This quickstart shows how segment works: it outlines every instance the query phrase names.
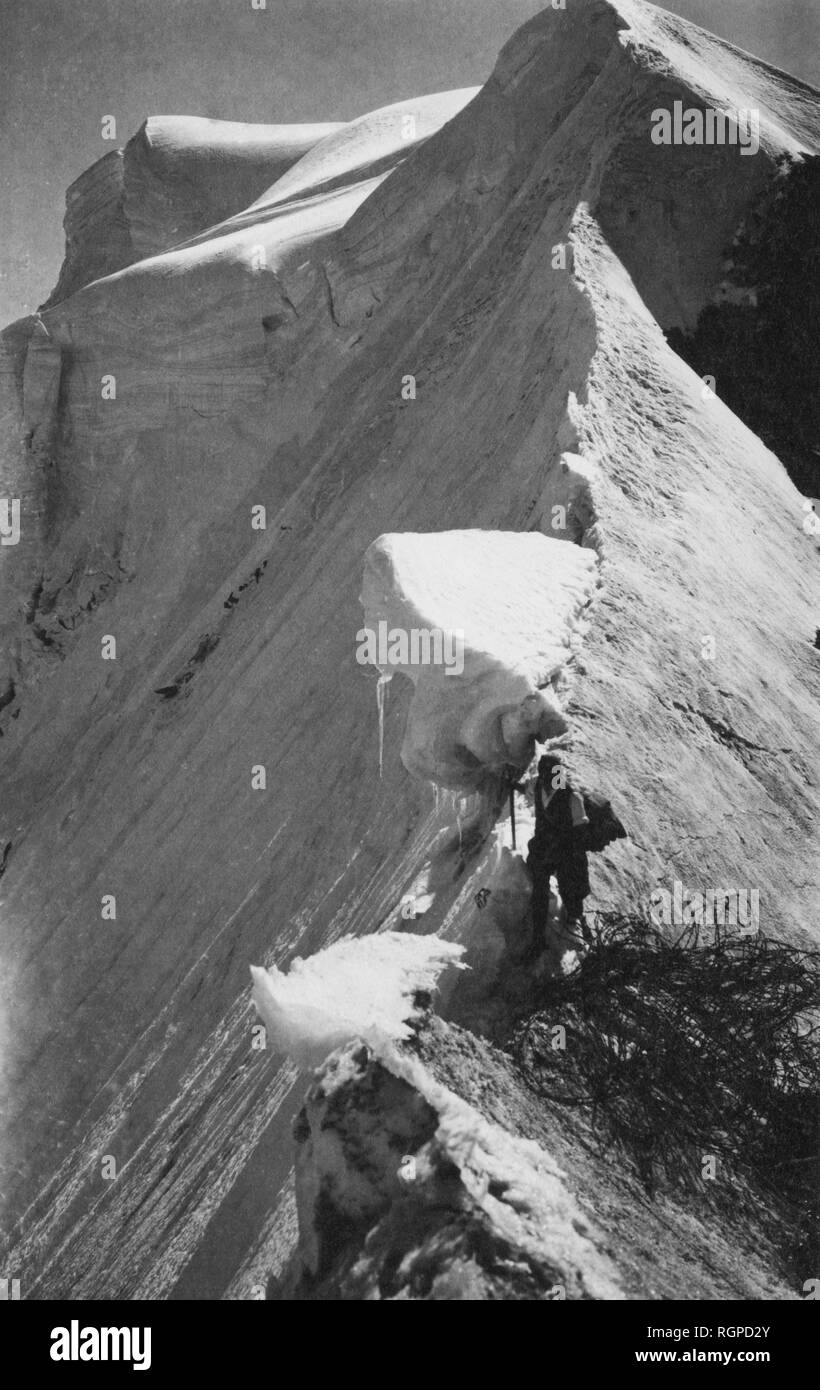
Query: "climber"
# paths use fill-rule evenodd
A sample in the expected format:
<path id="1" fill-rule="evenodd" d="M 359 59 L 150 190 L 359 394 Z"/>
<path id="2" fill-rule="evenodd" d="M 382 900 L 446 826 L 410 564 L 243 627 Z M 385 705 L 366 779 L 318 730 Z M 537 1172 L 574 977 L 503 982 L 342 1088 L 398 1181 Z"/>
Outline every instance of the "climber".
<path id="1" fill-rule="evenodd" d="M 538 777 L 535 784 L 535 833 L 529 844 L 528 864 L 533 878 L 532 910 L 533 930 L 533 951 L 537 952 L 543 944 L 549 904 L 551 876 L 555 876 L 565 912 L 565 926 L 570 929 L 581 927 L 584 900 L 590 891 L 587 861 L 587 834 L 589 822 L 583 795 L 575 789 L 567 773 L 559 753 L 542 756 L 538 764 Z"/>
<path id="2" fill-rule="evenodd" d="M 537 955 L 545 946 L 545 929 L 549 906 L 551 876 L 555 876 L 565 912 L 565 926 L 575 935 L 589 936 L 583 918 L 583 903 L 590 890 L 587 861 L 587 852 L 599 852 L 627 833 L 604 793 L 574 786 L 568 775 L 560 753 L 555 751 L 540 757 L 534 791 L 536 820 L 535 834 L 529 842 L 527 864 L 533 880 L 532 909 L 533 939 L 528 955 Z"/>

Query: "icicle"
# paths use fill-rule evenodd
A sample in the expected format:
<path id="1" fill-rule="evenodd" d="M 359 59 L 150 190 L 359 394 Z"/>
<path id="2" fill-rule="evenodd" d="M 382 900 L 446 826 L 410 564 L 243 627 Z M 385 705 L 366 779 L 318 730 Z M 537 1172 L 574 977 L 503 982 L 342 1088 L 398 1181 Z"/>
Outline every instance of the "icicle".
<path id="1" fill-rule="evenodd" d="M 384 719 L 385 708 L 386 688 L 392 677 L 392 672 L 379 674 L 376 688 L 379 728 L 379 776 L 381 780 L 383 772 Z"/>
<path id="2" fill-rule="evenodd" d="M 459 854 L 463 853 L 462 852 L 463 818 L 464 814 L 464 809 L 467 804 L 465 799 L 459 798 L 456 804 L 456 817 L 459 840 Z"/>

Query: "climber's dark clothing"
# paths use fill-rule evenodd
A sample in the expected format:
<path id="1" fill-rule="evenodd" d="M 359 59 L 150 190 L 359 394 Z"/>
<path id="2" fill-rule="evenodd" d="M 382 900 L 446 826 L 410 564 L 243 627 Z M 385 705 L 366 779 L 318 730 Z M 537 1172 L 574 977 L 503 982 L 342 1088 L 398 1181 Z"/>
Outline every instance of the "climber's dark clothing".
<path id="1" fill-rule="evenodd" d="M 539 859 L 533 859 L 532 851 L 528 862 L 533 874 L 532 913 L 534 930 L 539 933 L 546 926 L 550 896 L 550 877 L 555 876 L 568 921 L 578 920 L 582 916 L 584 900 L 590 891 L 586 853 L 572 851 L 557 863 L 549 863 Z"/>
<path id="2" fill-rule="evenodd" d="M 584 832 L 588 822 L 583 796 L 568 781 L 564 787 L 554 789 L 539 777 L 535 785 L 535 834 L 529 845 L 541 856 L 545 856 L 552 861 L 575 846 L 585 847 Z"/>
<path id="3" fill-rule="evenodd" d="M 528 865 L 533 879 L 532 912 L 534 930 L 539 936 L 546 924 L 549 902 L 551 875 L 555 876 L 568 921 L 581 918 L 584 899 L 590 893 L 586 848 L 586 829 L 588 822 L 582 797 L 569 785 L 554 791 L 539 778 L 535 787 L 535 805 L 536 817 L 535 834 L 529 843 Z"/>

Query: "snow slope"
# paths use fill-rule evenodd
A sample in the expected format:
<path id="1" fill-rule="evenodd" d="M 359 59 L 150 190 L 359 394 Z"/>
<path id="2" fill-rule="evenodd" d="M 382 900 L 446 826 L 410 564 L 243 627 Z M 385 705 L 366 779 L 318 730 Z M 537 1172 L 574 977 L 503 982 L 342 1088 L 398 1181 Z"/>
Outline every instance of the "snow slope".
<path id="1" fill-rule="evenodd" d="M 379 779 L 375 679 L 355 658 L 363 558 L 380 535 L 472 530 L 550 537 L 555 506 L 574 505 L 602 563 L 587 634 L 561 695 L 581 779 L 610 793 L 634 835 L 592 863 L 593 903 L 641 903 L 658 886 L 760 888 L 763 930 L 798 937 L 814 932 L 818 717 L 817 618 L 801 499 L 778 460 L 670 350 L 661 329 L 692 323 L 725 278 L 724 253 L 787 157 L 820 152 L 817 93 L 639 0 L 576 0 L 565 12 L 548 10 L 514 35 L 479 95 L 456 94 L 410 147 L 351 145 L 349 174 L 332 132 L 330 161 L 274 173 L 216 225 L 130 264 L 115 221 L 92 219 L 68 259 L 85 283 L 2 335 L 2 495 L 21 498 L 21 541 L 0 549 L 4 665 L 0 685 L 4 793 L 0 814 L 5 1127 L 2 1158 L 8 1277 L 24 1272 L 30 1297 L 220 1297 L 266 1259 L 260 1234 L 271 1211 L 284 1213 L 291 1159 L 290 1121 L 302 1098 L 293 1067 L 253 1049 L 247 964 L 283 967 L 339 939 L 397 926 L 402 899 L 428 864 L 443 864 L 423 929 L 470 942 L 491 832 L 505 798 L 490 786 L 473 795 L 476 838 L 461 840 L 454 806 L 401 762 L 413 686 L 396 680 L 386 707 L 384 777 Z M 728 148 L 652 146 L 650 112 L 677 99 L 760 106 L 763 144 L 754 159 Z M 117 1157 L 118 1179 L 101 1179 L 101 1156 Z M 192 194 L 191 225 L 212 214 Z M 292 179 L 293 198 L 275 196 L 278 179 Z M 116 660 L 102 659 L 105 636 L 116 637 Z M 416 376 L 416 398 L 402 398 L 405 375 Z"/>

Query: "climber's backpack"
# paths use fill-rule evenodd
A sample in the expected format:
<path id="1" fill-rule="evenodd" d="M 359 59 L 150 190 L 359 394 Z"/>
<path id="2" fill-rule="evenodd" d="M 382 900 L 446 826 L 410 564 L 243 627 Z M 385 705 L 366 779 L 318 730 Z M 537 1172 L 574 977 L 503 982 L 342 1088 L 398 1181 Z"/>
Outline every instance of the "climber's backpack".
<path id="1" fill-rule="evenodd" d="M 586 814 L 589 820 L 586 837 L 586 850 L 598 853 L 615 840 L 627 837 L 627 832 L 612 808 L 610 801 L 600 791 L 591 791 L 585 788 L 579 788 L 582 795 Z"/>

